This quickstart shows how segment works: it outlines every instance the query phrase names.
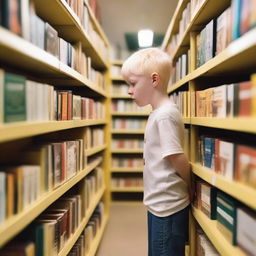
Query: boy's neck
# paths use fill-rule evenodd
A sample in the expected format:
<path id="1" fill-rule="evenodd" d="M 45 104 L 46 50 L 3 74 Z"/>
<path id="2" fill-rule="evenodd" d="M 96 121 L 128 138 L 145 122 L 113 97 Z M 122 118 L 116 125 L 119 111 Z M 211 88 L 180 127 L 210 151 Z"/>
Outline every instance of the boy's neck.
<path id="1" fill-rule="evenodd" d="M 168 102 L 169 102 L 169 98 L 167 93 L 159 93 L 155 94 L 152 98 L 152 100 L 150 104 L 151 104 L 153 110 L 156 110 L 157 109 Z"/>

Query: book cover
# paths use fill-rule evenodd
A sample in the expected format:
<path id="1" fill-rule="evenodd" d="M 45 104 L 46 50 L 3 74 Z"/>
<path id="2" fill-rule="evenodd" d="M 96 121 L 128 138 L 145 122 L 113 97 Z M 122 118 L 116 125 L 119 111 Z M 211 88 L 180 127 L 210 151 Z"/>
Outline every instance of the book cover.
<path id="1" fill-rule="evenodd" d="M 234 143 L 221 140 L 220 139 L 219 146 L 219 160 L 220 174 L 222 175 L 229 180 L 233 180 L 234 176 L 234 155 L 235 147 Z"/>
<path id="2" fill-rule="evenodd" d="M 227 95 L 227 90 L 226 85 L 223 85 L 213 88 L 213 94 L 212 109 L 212 113 L 213 117 L 221 118 L 225 118 L 226 116 Z"/>
<path id="3" fill-rule="evenodd" d="M 4 76 L 4 122 L 8 123 L 11 122 L 25 121 L 26 119 L 26 95 L 25 78 L 22 76 L 16 75 L 6 72 Z"/>
<path id="4" fill-rule="evenodd" d="M 247 81 L 239 84 L 239 110 L 238 115 L 241 116 L 251 116 L 252 104 L 252 85 L 251 81 Z"/>
<path id="5" fill-rule="evenodd" d="M 242 248 L 250 255 L 254 255 L 256 251 L 255 231 L 256 229 L 256 214 L 251 211 L 250 211 L 244 207 L 245 208 L 238 208 L 237 211 L 237 244 Z"/>
<path id="6" fill-rule="evenodd" d="M 236 164 L 235 177 L 238 181 L 248 185 L 254 188 L 256 187 L 256 148 L 251 147 L 243 145 L 237 145 L 236 150 Z"/>
<path id="7" fill-rule="evenodd" d="M 59 43 L 58 34 L 56 30 L 48 23 L 46 21 L 45 28 L 45 50 L 50 53 L 54 56 L 58 58 L 59 58 Z"/>
<path id="8" fill-rule="evenodd" d="M 21 11 L 21 0 L 2 0 L 1 2 L 1 6 L 2 10 L 1 11 L 2 17 L 1 23 L 4 27 L 8 29 L 14 33 L 18 35 L 22 35 L 22 30 Z"/>

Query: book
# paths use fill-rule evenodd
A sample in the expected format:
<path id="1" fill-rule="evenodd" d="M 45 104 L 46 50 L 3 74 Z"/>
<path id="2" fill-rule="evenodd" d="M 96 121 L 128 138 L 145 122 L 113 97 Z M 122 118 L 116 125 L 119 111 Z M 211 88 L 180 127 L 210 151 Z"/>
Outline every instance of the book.
<path id="1" fill-rule="evenodd" d="M 4 172 L 0 172 L 0 206 L 1 204 L 0 211 L 0 225 L 6 218 L 6 195 L 7 197 L 6 192 L 6 173 Z"/>
<path id="2" fill-rule="evenodd" d="M 45 50 L 50 53 L 54 56 L 58 58 L 59 58 L 59 44 L 58 33 L 50 24 L 46 22 L 45 25 Z"/>
<path id="3" fill-rule="evenodd" d="M 236 165 L 235 176 L 236 180 L 250 186 L 254 188 L 256 187 L 256 148 L 243 145 L 237 145 L 236 150 Z"/>
<path id="4" fill-rule="evenodd" d="M 25 78 L 22 76 L 17 75 L 6 72 L 5 71 L 4 78 L 4 89 L 3 93 L 4 97 L 4 122 L 8 123 L 11 122 L 25 121 L 26 119 L 26 97 L 25 95 L 26 91 L 25 82 Z"/>
<path id="5" fill-rule="evenodd" d="M 1 22 L 2 26 L 3 26 L 11 31 L 16 34 L 21 36 L 22 34 L 22 30 L 21 11 L 21 0 L 11 0 L 13 1 L 7 0 L 2 0 L 1 3 Z"/>
<path id="6" fill-rule="evenodd" d="M 237 211 L 237 244 L 242 248 L 250 255 L 254 255 L 256 251 L 255 233 L 256 227 L 256 216 L 254 211 L 254 213 L 248 209 L 244 207 L 242 208 L 238 208 Z"/>

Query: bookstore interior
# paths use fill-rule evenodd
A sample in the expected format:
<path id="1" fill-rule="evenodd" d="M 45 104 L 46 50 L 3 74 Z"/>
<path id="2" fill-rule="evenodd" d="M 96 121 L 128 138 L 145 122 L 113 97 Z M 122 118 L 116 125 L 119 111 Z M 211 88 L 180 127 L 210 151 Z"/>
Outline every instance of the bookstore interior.
<path id="1" fill-rule="evenodd" d="M 76 256 L 95 256 L 110 217 L 110 208 L 113 203 L 132 203 L 142 204 L 143 194 L 143 153 L 144 131 L 151 107 L 138 107 L 127 94 L 128 86 L 120 74 L 124 59 L 110 42 L 100 21 L 99 3 L 95 0 L 0 0 L 0 7 L 0 256 Z M 167 52 L 172 60 L 171 78 L 168 87 L 169 99 L 178 105 L 185 127 L 185 143 L 184 150 L 189 158 L 195 194 L 189 216 L 189 239 L 186 249 L 186 255 L 222 255 L 231 256 L 256 255 L 256 0 L 177 0 L 173 14 L 168 17 L 168 25 L 158 47 Z M 141 47 L 151 47 L 154 35 L 151 30 L 143 30 L 138 34 L 147 41 Z"/>

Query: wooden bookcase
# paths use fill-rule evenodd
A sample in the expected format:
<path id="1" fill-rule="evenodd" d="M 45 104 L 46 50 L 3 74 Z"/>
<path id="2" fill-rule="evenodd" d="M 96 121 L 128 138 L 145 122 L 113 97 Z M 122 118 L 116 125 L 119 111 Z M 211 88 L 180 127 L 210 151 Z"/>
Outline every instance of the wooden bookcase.
<path id="1" fill-rule="evenodd" d="M 109 217 L 109 205 L 110 203 L 108 179 L 109 169 L 109 160 L 110 150 L 109 146 L 110 122 L 109 107 L 110 109 L 109 89 L 107 85 L 105 91 L 95 83 L 91 81 L 74 69 L 63 63 L 57 58 L 21 37 L 16 35 L 5 28 L 0 26 L 0 56 L 1 68 L 10 72 L 20 74 L 31 80 L 35 79 L 35 81 L 50 84 L 57 88 L 67 88 L 70 90 L 74 89 L 75 94 L 95 99 L 103 103 L 106 113 L 104 118 L 100 120 L 92 118 L 87 120 L 53 121 L 39 122 L 28 122 L 0 123 L 0 150 L 7 149 L 5 153 L 10 158 L 16 147 L 21 148 L 25 144 L 33 147 L 33 138 L 40 138 L 47 143 L 47 139 L 58 136 L 63 133 L 62 138 L 68 140 L 84 134 L 84 129 L 98 127 L 104 131 L 104 144 L 96 147 L 90 148 L 85 150 L 86 156 L 92 160 L 87 163 L 85 168 L 56 188 L 40 195 L 39 198 L 19 213 L 3 221 L 0 225 L 0 250 L 10 241 L 20 233 L 38 216 L 53 203 L 76 186 L 81 181 L 86 177 L 97 167 L 102 167 L 104 174 L 103 184 L 94 195 L 84 217 L 75 232 L 67 241 L 58 255 L 67 255 L 88 223 L 97 205 L 102 201 L 104 204 L 104 212 L 101 224 L 94 238 L 87 254 L 91 256 L 95 255 Z M 83 50 L 87 56 L 91 57 L 92 67 L 103 73 L 108 86 L 109 72 L 109 64 L 108 55 L 104 56 L 98 49 L 94 42 L 85 31 L 78 17 L 65 0 L 41 1 L 35 0 L 36 13 L 55 28 L 60 36 L 68 42 L 72 43 L 81 42 Z M 105 47 L 105 52 L 108 52 L 109 43 L 101 27 L 95 17 L 87 1 L 84 2 L 88 9 L 90 24 L 104 43 Z M 5 163 L 1 156 L 1 165 Z M 92 158 L 96 155 L 102 158 Z M 15 164 L 15 159 L 12 159 L 12 163 Z"/>
<path id="2" fill-rule="evenodd" d="M 172 52 L 171 56 L 174 62 L 188 49 L 190 50 L 190 56 L 188 66 L 188 73 L 173 84 L 167 91 L 170 95 L 176 92 L 187 90 L 190 99 L 188 108 L 193 109 L 195 106 L 192 95 L 197 91 L 224 84 L 227 84 L 250 80 L 250 76 L 256 72 L 256 59 L 254 58 L 256 50 L 256 30 L 254 27 L 237 39 L 231 42 L 224 50 L 201 66 L 196 67 L 197 55 L 197 51 L 196 36 L 206 24 L 218 16 L 231 5 L 231 1 L 202 0 L 185 28 Z M 256 206 L 256 190 L 235 180 L 229 180 L 215 172 L 201 165 L 198 160 L 198 138 L 201 129 L 207 129 L 207 135 L 213 137 L 221 132 L 226 133 L 230 140 L 234 140 L 234 136 L 241 137 L 239 143 L 242 144 L 245 136 L 255 138 L 255 117 L 237 117 L 225 118 L 203 117 L 195 117 L 189 110 L 190 116 L 185 118 L 185 124 L 189 127 L 190 135 L 190 160 L 194 177 L 199 177 L 211 185 L 224 192 L 247 207 L 255 212 Z M 190 217 L 190 255 L 195 255 L 195 249 L 196 245 L 195 236 L 195 223 L 199 224 L 217 250 L 222 255 L 248 255 L 242 249 L 229 243 L 216 226 L 216 220 L 211 220 L 201 211 L 193 206 Z M 183 11 L 190 2 L 189 0 L 180 0 L 178 4 L 165 36 L 162 46 L 163 50 L 168 51 L 168 46 L 173 36 L 179 32 L 179 21 L 181 20 Z"/>
<path id="3" fill-rule="evenodd" d="M 141 202 L 142 200 L 143 186 L 117 186 L 111 185 L 112 202 Z M 113 167 L 113 161 L 110 167 L 111 178 L 119 177 L 124 179 L 132 177 L 137 177 L 142 178 L 143 167 L 123 167 L 117 166 Z M 112 139 L 125 139 L 130 138 L 143 139 L 144 133 L 144 129 L 117 129 L 112 126 L 111 135 Z M 111 148 L 112 158 L 119 158 L 123 156 L 130 157 L 138 157 L 142 159 L 143 149 L 129 148 Z M 125 111 L 121 112 L 112 110 L 111 113 L 112 125 L 115 118 L 124 119 L 122 120 L 133 119 L 146 119 L 149 113 L 145 112 L 134 112 L 136 111 L 129 112 Z M 114 101 L 123 100 L 132 101 L 128 93 L 128 85 L 126 91 L 121 93 L 111 93 L 112 104 Z M 111 76 L 112 83 L 112 87 L 126 84 L 125 81 L 117 71 Z M 111 62 L 112 66 L 118 67 L 119 70 L 124 62 L 120 60 L 116 60 Z"/>

